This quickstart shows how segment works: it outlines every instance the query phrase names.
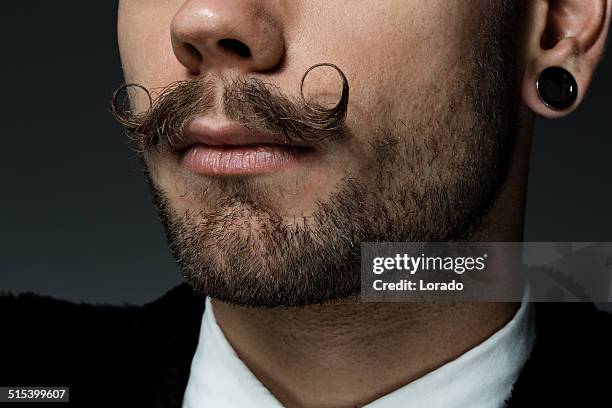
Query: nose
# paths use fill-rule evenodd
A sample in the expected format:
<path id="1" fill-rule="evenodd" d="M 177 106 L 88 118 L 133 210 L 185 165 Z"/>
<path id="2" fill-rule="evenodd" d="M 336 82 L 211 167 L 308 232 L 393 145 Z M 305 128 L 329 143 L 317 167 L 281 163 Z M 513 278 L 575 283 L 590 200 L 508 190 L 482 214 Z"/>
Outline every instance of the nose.
<path id="1" fill-rule="evenodd" d="M 171 40 L 174 53 L 179 62 L 194 74 L 200 74 L 209 70 L 233 70 L 243 72 L 262 72 L 269 71 L 280 65 L 285 53 L 285 45 L 281 22 L 273 14 L 272 10 L 268 10 L 261 0 L 187 0 L 174 16 L 171 25 Z"/>

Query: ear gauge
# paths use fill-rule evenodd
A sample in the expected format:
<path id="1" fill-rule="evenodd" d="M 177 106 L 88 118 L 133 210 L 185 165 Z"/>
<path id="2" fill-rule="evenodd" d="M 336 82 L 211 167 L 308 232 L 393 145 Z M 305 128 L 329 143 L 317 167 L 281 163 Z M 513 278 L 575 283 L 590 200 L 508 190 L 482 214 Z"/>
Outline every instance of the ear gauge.
<path id="1" fill-rule="evenodd" d="M 538 77 L 536 82 L 536 86 L 539 98 L 545 105 L 551 109 L 560 111 L 568 108 L 573 105 L 577 98 L 578 90 L 577 84 L 575 79 L 571 73 L 563 68 L 559 67 L 550 67 L 543 70 Z"/>

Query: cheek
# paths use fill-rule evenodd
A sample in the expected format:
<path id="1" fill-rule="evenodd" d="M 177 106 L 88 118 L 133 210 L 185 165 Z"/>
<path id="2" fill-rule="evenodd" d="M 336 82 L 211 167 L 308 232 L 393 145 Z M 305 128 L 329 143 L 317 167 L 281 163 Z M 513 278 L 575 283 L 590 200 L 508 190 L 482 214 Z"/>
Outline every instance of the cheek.
<path id="1" fill-rule="evenodd" d="M 180 6 L 176 1 L 165 1 L 151 0 L 156 4 L 152 5 L 142 0 L 122 0 L 119 7 L 118 16 L 118 42 L 124 76 L 126 83 L 137 83 L 151 89 L 163 87 L 179 78 L 184 77 L 184 69 L 178 62 L 173 54 L 170 37 L 170 21 Z M 140 110 L 148 108 L 148 98 L 143 94 L 139 93 L 136 97 L 136 107 Z"/>
<path id="2" fill-rule="evenodd" d="M 441 12 L 447 5 L 436 2 L 420 2 L 379 0 L 373 8 L 371 3 L 358 0 L 351 3 L 352 13 L 347 13 L 348 7 L 323 6 L 306 10 L 307 19 L 295 26 L 300 35 L 295 36 L 296 41 L 292 47 L 292 57 L 312 63 L 321 62 L 333 62 L 342 68 L 350 81 L 351 95 L 348 123 L 360 139 L 368 139 L 376 128 L 384 125 L 392 119 L 418 113 L 419 101 L 431 98 L 436 86 L 442 88 L 446 86 L 444 78 L 449 79 L 456 62 L 460 27 L 452 23 L 461 20 L 449 12 Z M 315 28 L 311 21 L 318 21 Z"/>

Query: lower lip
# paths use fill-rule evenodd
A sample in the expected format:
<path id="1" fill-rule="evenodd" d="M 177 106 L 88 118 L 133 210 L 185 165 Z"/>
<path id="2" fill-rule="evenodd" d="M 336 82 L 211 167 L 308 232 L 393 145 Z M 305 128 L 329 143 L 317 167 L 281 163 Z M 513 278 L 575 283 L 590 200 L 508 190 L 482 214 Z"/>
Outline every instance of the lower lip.
<path id="1" fill-rule="evenodd" d="M 198 144 L 187 149 L 183 154 L 181 162 L 186 169 L 197 174 L 209 176 L 233 176 L 266 174 L 284 170 L 295 165 L 307 149 L 276 145 L 236 146 L 217 146 Z"/>

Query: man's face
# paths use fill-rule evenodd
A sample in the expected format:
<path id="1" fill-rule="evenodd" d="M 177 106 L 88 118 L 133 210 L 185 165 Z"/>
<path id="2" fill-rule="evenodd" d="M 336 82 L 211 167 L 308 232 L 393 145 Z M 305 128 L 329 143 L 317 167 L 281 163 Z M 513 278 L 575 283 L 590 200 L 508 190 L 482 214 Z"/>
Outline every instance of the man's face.
<path id="1" fill-rule="evenodd" d="M 515 44 L 508 34 L 513 7 L 504 1 L 338 0 L 188 0 L 121 0 L 119 11 L 119 43 L 126 82 L 144 85 L 155 100 L 161 88 L 180 80 L 182 92 L 172 94 L 162 112 L 148 133 L 159 133 L 155 144 L 141 144 L 151 183 L 173 252 L 191 284 L 214 298 L 239 304 L 271 306 L 311 304 L 353 295 L 359 291 L 359 246 L 362 241 L 439 241 L 469 238 L 488 213 L 505 179 L 517 115 L 515 74 L 511 62 Z M 350 90 L 346 120 L 317 138 L 300 138 L 300 125 L 289 140 L 275 125 L 286 112 L 297 114 L 300 124 L 309 103 L 331 106 L 342 97 L 341 75 L 326 65 L 311 70 L 304 80 L 303 96 L 307 104 L 300 104 L 300 84 L 308 68 L 319 63 L 334 63 L 346 76 Z M 132 110 L 143 112 L 149 107 L 145 93 L 132 94 Z M 168 123 L 178 123 L 172 136 L 162 133 Z M 288 109 L 279 111 L 267 107 L 277 105 Z"/>

